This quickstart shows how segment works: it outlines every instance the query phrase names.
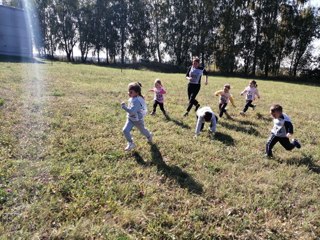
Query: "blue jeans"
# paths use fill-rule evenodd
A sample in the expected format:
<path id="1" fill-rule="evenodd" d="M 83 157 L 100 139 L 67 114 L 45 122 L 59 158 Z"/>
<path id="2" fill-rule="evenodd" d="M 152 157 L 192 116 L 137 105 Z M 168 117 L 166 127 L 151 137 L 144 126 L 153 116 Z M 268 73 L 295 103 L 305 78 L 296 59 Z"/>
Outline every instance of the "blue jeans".
<path id="1" fill-rule="evenodd" d="M 149 138 L 151 135 L 148 129 L 145 128 L 144 124 L 144 120 L 134 121 L 127 119 L 127 120 L 124 127 L 123 128 L 122 132 L 123 130 L 124 135 L 128 142 L 133 142 L 132 137 L 130 132 L 134 126 L 138 129 L 140 130 L 141 134 L 142 134 L 146 137 Z"/>

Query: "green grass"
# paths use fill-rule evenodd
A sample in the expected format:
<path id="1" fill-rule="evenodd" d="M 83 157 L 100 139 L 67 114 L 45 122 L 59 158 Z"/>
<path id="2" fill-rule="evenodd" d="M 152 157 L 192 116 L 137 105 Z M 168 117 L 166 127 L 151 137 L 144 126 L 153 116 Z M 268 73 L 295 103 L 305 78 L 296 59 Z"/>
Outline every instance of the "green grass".
<path id="1" fill-rule="evenodd" d="M 320 190 L 319 107 L 320 86 L 267 81 L 258 81 L 261 97 L 255 111 L 249 110 L 246 118 L 238 115 L 245 101 L 239 94 L 249 82 L 239 78 L 210 77 L 208 86 L 203 85 L 198 98 L 202 105 L 209 105 L 217 112 L 218 98 L 213 96 L 213 92 L 222 88 L 225 83 L 230 83 L 235 97 L 237 108 L 228 107 L 234 120 L 219 119 L 216 137 L 211 138 L 206 131 L 194 140 L 195 117 L 191 114 L 186 118 L 182 117 L 187 104 L 186 88 L 187 84 L 183 74 L 168 74 L 137 70 L 124 70 L 86 65 L 74 65 L 56 62 L 43 64 L 19 63 L 0 63 L 0 97 L 4 100 L 0 113 L 0 239 L 188 239 L 315 239 L 320 236 Z M 126 142 L 121 131 L 127 115 L 120 107 L 121 102 L 127 100 L 127 84 L 132 81 L 140 81 L 143 85 L 143 92 L 150 108 L 154 96 L 146 91 L 152 87 L 155 78 L 161 78 L 167 90 L 165 105 L 171 120 L 165 119 L 159 110 L 156 116 L 146 116 L 146 125 L 154 134 L 154 145 L 149 145 L 137 131 L 133 131 L 137 147 L 135 151 L 128 153 L 123 152 Z M 277 144 L 274 151 L 275 159 L 267 160 L 263 158 L 264 147 L 272 124 L 268 111 L 270 105 L 276 102 L 283 105 L 285 112 L 292 118 L 295 128 L 295 135 L 304 147 L 288 152 Z"/>

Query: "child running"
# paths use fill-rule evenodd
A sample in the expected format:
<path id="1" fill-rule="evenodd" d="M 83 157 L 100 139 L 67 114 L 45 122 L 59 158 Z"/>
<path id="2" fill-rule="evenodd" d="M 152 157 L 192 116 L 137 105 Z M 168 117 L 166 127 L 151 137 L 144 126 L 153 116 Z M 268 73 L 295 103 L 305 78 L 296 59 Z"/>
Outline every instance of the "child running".
<path id="1" fill-rule="evenodd" d="M 251 80 L 253 81 L 250 81 L 248 86 L 242 91 L 240 95 L 243 96 L 243 94 L 246 94 L 246 104 L 242 111 L 240 113 L 241 115 L 245 115 L 245 113 L 248 109 L 250 107 L 254 110 L 256 106 L 251 103 L 255 100 L 256 95 L 260 100 L 260 96 L 257 88 L 257 84 L 255 80 Z"/>
<path id="2" fill-rule="evenodd" d="M 230 91 L 231 87 L 230 84 L 225 84 L 223 90 L 216 91 L 215 94 L 216 96 L 220 96 L 219 101 L 219 108 L 220 114 L 219 112 L 219 117 L 222 117 L 224 112 L 228 118 L 232 118 L 231 117 L 227 112 L 226 108 L 229 101 L 231 102 L 231 104 L 235 107 L 234 101 L 232 95 L 231 96 Z"/>
<path id="3" fill-rule="evenodd" d="M 149 130 L 145 128 L 144 121 L 144 117 L 146 114 L 146 104 L 144 98 L 141 93 L 141 89 L 142 86 L 139 82 L 135 83 L 130 83 L 128 86 L 128 96 L 129 94 L 128 106 L 122 101 L 121 106 L 127 113 L 127 120 L 123 128 L 123 132 L 128 143 L 124 151 L 129 151 L 136 147 L 134 143 L 130 132 L 134 126 L 139 129 L 142 134 L 146 137 L 149 143 L 153 142 L 152 141 L 152 135 Z"/>
<path id="4" fill-rule="evenodd" d="M 204 127 L 205 122 L 210 122 L 210 127 L 209 131 L 213 133 L 215 133 L 216 129 L 216 126 L 218 119 L 214 112 L 212 111 L 210 107 L 206 106 L 197 110 L 196 114 L 197 118 L 197 121 L 195 131 L 195 139 L 200 133 L 200 131 L 202 131 Z"/>
<path id="5" fill-rule="evenodd" d="M 156 109 L 159 104 L 160 108 L 160 109 L 165 116 L 166 116 L 166 112 L 164 108 L 164 96 L 162 95 L 166 94 L 166 92 L 162 84 L 160 79 L 156 79 L 154 83 L 154 88 L 149 90 L 150 92 L 154 92 L 154 99 L 153 110 L 151 113 L 151 115 L 155 115 L 156 113 Z"/>
<path id="6" fill-rule="evenodd" d="M 289 151 L 296 147 L 297 148 L 301 148 L 301 145 L 297 139 L 292 139 L 292 142 L 290 142 L 289 137 L 291 137 L 293 133 L 293 126 L 290 119 L 286 114 L 281 111 L 283 111 L 282 107 L 278 104 L 273 104 L 270 109 L 270 113 L 274 119 L 273 121 L 274 125 L 266 145 L 266 157 L 270 157 L 269 158 L 273 157 L 272 150 L 272 149 L 277 142 L 281 142 L 280 143 L 285 149 Z"/>

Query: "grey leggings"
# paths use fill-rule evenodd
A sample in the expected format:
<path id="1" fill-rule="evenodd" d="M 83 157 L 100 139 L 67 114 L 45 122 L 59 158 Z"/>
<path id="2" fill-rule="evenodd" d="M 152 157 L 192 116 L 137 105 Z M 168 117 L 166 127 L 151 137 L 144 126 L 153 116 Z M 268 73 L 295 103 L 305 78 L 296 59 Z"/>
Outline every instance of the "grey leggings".
<path id="1" fill-rule="evenodd" d="M 134 126 L 138 129 L 139 129 L 142 134 L 146 137 L 149 138 L 151 135 L 148 129 L 145 128 L 144 124 L 144 120 L 134 121 L 127 119 L 125 126 L 124 125 L 122 132 L 123 130 L 124 135 L 128 142 L 133 142 L 132 137 L 130 132 Z"/>

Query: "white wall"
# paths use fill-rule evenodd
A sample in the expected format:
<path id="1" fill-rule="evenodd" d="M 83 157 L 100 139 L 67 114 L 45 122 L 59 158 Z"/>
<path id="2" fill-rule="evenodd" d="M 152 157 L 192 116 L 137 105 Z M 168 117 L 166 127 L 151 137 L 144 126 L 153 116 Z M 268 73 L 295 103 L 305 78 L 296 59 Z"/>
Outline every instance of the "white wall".
<path id="1" fill-rule="evenodd" d="M 0 55 L 17 56 L 28 57 L 32 57 L 32 47 L 31 34 L 29 34 L 24 11 L 19 9 L 8 7 L 0 5 Z"/>

